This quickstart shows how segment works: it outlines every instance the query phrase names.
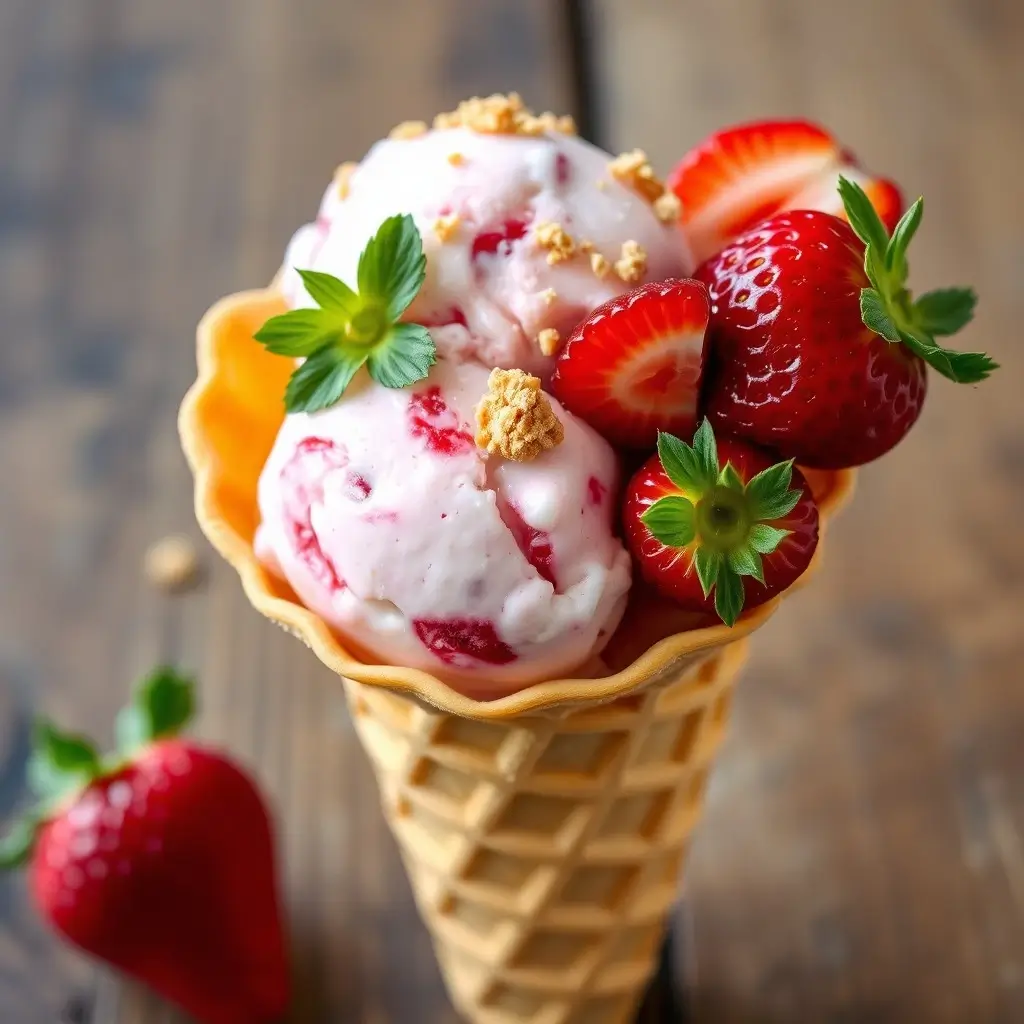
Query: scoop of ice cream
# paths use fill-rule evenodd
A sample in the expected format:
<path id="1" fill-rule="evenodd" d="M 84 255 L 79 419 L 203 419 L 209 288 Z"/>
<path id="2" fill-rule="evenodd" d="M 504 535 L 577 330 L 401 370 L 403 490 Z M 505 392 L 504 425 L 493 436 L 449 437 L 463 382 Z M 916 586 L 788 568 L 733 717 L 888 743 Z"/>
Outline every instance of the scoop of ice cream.
<path id="1" fill-rule="evenodd" d="M 321 413 L 288 415 L 260 479 L 259 500 L 262 522 L 257 539 L 258 556 L 287 579 L 301 600 L 333 627 L 361 657 L 432 671 L 474 696 L 497 696 L 521 684 L 571 671 L 599 649 L 621 616 L 630 580 L 630 559 L 612 531 L 617 469 L 615 456 L 605 440 L 550 400 L 565 434 L 561 443 L 527 463 L 486 455 L 474 442 L 474 408 L 488 390 L 488 369 L 478 364 L 441 359 L 426 380 L 406 389 L 384 389 L 361 371 L 338 404 Z"/>
<path id="2" fill-rule="evenodd" d="M 556 344 L 554 332 L 564 339 L 576 324 L 598 305 L 644 280 L 687 275 L 693 264 L 679 228 L 658 218 L 653 202 L 612 172 L 610 155 L 578 138 L 554 132 L 535 136 L 480 134 L 464 127 L 426 132 L 413 138 L 383 140 L 373 147 L 361 164 L 326 191 L 317 221 L 299 230 L 288 249 L 282 284 L 290 304 L 297 307 L 313 305 L 294 268 L 320 270 L 354 284 L 359 254 L 387 216 L 411 213 L 422 236 L 427 257 L 427 280 L 406 317 L 430 327 L 440 352 L 459 358 L 473 357 L 491 367 L 518 367 L 548 379 Z"/>

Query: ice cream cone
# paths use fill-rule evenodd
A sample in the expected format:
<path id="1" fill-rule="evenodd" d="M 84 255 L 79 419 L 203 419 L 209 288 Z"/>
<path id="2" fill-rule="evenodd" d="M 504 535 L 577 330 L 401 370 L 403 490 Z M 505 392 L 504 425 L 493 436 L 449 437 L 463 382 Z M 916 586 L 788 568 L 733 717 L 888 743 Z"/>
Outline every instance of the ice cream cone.
<path id="1" fill-rule="evenodd" d="M 283 417 L 281 397 L 291 366 L 252 342 L 253 333 L 285 304 L 273 289 L 230 297 L 211 309 L 199 330 L 199 377 L 181 408 L 182 442 L 196 478 L 196 516 L 211 542 L 238 572 L 254 607 L 298 636 L 343 680 L 358 732 L 377 772 L 385 815 L 395 834 L 454 1002 L 473 1024 L 622 1024 L 630 1020 L 654 966 L 665 917 L 675 898 L 680 864 L 699 811 L 707 772 L 725 726 L 735 675 L 745 655 L 745 638 L 774 614 L 779 598 L 750 611 L 731 629 L 722 625 L 682 631 L 680 616 L 656 600 L 634 607 L 605 654 L 579 670 L 579 678 L 545 681 L 491 701 L 472 700 L 423 670 L 367 663 L 298 600 L 287 584 L 264 569 L 254 555 L 257 480 Z M 807 473 L 818 498 L 822 530 L 850 495 L 854 473 Z"/>

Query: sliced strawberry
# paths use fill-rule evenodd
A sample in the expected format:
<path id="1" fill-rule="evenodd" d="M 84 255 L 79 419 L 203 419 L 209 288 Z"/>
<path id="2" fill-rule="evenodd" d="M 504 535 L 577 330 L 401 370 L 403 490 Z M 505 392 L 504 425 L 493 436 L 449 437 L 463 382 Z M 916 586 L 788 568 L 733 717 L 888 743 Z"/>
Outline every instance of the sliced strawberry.
<path id="1" fill-rule="evenodd" d="M 682 222 L 698 262 L 717 252 L 734 237 L 765 218 L 787 209 L 818 209 L 842 215 L 842 207 L 835 187 L 840 172 L 859 181 L 880 205 L 879 212 L 885 221 L 895 223 L 902 212 L 902 201 L 896 186 L 884 179 L 875 179 L 858 169 L 855 157 L 832 135 L 807 121 L 766 121 L 738 126 L 712 135 L 686 155 L 668 178 L 668 185 L 683 202 Z"/>
<path id="2" fill-rule="evenodd" d="M 696 422 L 697 402 L 704 362 L 704 336 L 709 317 L 709 301 L 705 287 L 690 279 L 673 279 L 645 284 L 602 305 L 576 327 L 559 356 L 551 382 L 552 392 L 568 410 L 583 419 L 612 443 L 626 447 L 653 447 L 659 430 L 692 435 Z"/>
<path id="3" fill-rule="evenodd" d="M 413 626 L 419 640 L 440 660 L 446 664 L 464 668 L 478 668 L 480 663 L 495 665 L 507 664 L 517 659 L 515 651 L 500 638 L 493 622 L 485 619 L 469 618 L 448 619 L 417 619 L 413 621 Z"/>

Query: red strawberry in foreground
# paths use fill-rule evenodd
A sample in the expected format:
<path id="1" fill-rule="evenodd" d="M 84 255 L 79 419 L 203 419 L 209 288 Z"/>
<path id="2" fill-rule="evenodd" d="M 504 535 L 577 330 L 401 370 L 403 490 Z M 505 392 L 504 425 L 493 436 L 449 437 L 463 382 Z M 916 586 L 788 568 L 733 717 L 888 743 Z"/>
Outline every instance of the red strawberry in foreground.
<path id="1" fill-rule="evenodd" d="M 695 428 L 698 398 L 704 360 L 704 335 L 708 323 L 709 305 L 706 287 L 690 279 L 672 279 L 646 284 L 601 305 L 573 331 L 557 361 L 551 383 L 551 390 L 566 409 L 583 419 L 612 443 L 625 447 L 653 447 L 659 429 L 688 434 Z"/>
<path id="2" fill-rule="evenodd" d="M 893 230 L 903 210 L 901 193 L 892 181 L 874 177 L 858 169 L 856 159 L 829 133 L 807 121 L 767 121 L 741 125 L 713 134 L 688 153 L 669 176 L 667 183 L 683 203 L 682 223 L 698 261 L 708 258 L 739 234 L 766 217 L 790 209 L 816 209 L 843 217 L 845 211 L 836 191 L 840 173 L 862 185 L 888 229 Z"/>
<path id="3" fill-rule="evenodd" d="M 950 289 L 928 292 L 915 302 L 907 289 L 907 248 L 919 224 L 924 203 L 919 198 L 889 236 L 862 189 L 842 178 L 839 186 L 850 223 L 821 212 L 802 211 L 778 215 L 759 224 L 698 268 L 695 277 L 707 284 L 713 306 L 709 331 L 709 362 L 704 397 L 706 413 L 716 428 L 777 451 L 805 466 L 836 469 L 864 464 L 886 453 L 904 437 L 918 417 L 925 398 L 927 365 L 955 382 L 972 383 L 985 379 L 997 365 L 983 353 L 963 353 L 941 347 L 935 338 L 954 333 L 971 320 L 976 299 L 971 289 Z"/>
<path id="4" fill-rule="evenodd" d="M 192 684 L 162 669 L 145 681 L 132 705 L 118 717 L 119 756 L 102 762 L 90 742 L 40 723 L 29 771 L 30 784 L 43 803 L 38 813 L 17 827 L 0 846 L 0 867 L 28 864 L 32 897 L 46 920 L 72 943 L 141 980 L 206 1024 L 271 1024 L 282 1019 L 289 999 L 289 979 L 276 890 L 273 844 L 268 814 L 251 780 L 220 754 L 173 737 L 193 713 Z"/>
<path id="5" fill-rule="evenodd" d="M 692 446 L 669 434 L 658 435 L 658 450 L 633 477 L 626 489 L 623 519 L 626 539 L 644 578 L 662 595 L 691 611 L 715 613 L 728 625 L 733 625 L 743 609 L 758 606 L 790 586 L 809 565 L 818 541 L 818 511 L 808 484 L 790 462 L 776 463 L 767 452 L 738 440 L 723 437 L 717 442 L 707 419 L 695 434 Z"/>

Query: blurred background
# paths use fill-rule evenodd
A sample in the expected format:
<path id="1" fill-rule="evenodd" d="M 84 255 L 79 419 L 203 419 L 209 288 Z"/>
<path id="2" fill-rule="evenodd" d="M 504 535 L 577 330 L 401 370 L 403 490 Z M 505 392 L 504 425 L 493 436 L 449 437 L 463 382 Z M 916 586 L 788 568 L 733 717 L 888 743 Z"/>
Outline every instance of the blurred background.
<path id="1" fill-rule="evenodd" d="M 758 636 L 685 882 L 694 931 L 690 978 L 699 1022 L 1014 1022 L 1024 1020 L 1024 444 L 1020 324 L 1024 316 L 1024 6 L 1017 0 L 865 0 L 853 5 L 806 0 L 373 0 L 0 0 L 0 818 L 21 800 L 29 721 L 39 710 L 104 738 L 132 680 L 161 658 L 197 671 L 204 687 L 203 735 L 225 743 L 258 772 L 278 807 L 301 992 L 295 1021 L 453 1021 L 337 685 L 315 659 L 247 606 L 235 576 L 216 561 L 192 524 L 191 483 L 175 437 L 176 405 L 194 377 L 194 324 L 217 297 L 269 281 L 292 231 L 310 218 L 337 163 L 357 158 L 395 123 L 450 108 L 465 95 L 518 89 L 532 106 L 575 114 L 587 136 L 614 151 L 642 145 L 662 173 L 707 132 L 736 121 L 800 115 L 825 123 L 872 168 L 928 199 L 911 272 L 914 289 L 973 283 L 982 295 L 977 319 L 956 344 L 990 351 L 1003 368 L 978 390 L 933 380 L 923 418 L 897 453 L 862 472 L 855 504 L 830 535 L 824 571 Z M 0 881 L 0 1020 L 14 1024 L 162 1024 L 177 1019 L 137 990 L 122 987 L 46 936 L 18 878 Z M 145 552 L 163 536 L 185 533 L 202 567 L 195 587 L 174 595 L 155 587 L 144 571 Z"/>

